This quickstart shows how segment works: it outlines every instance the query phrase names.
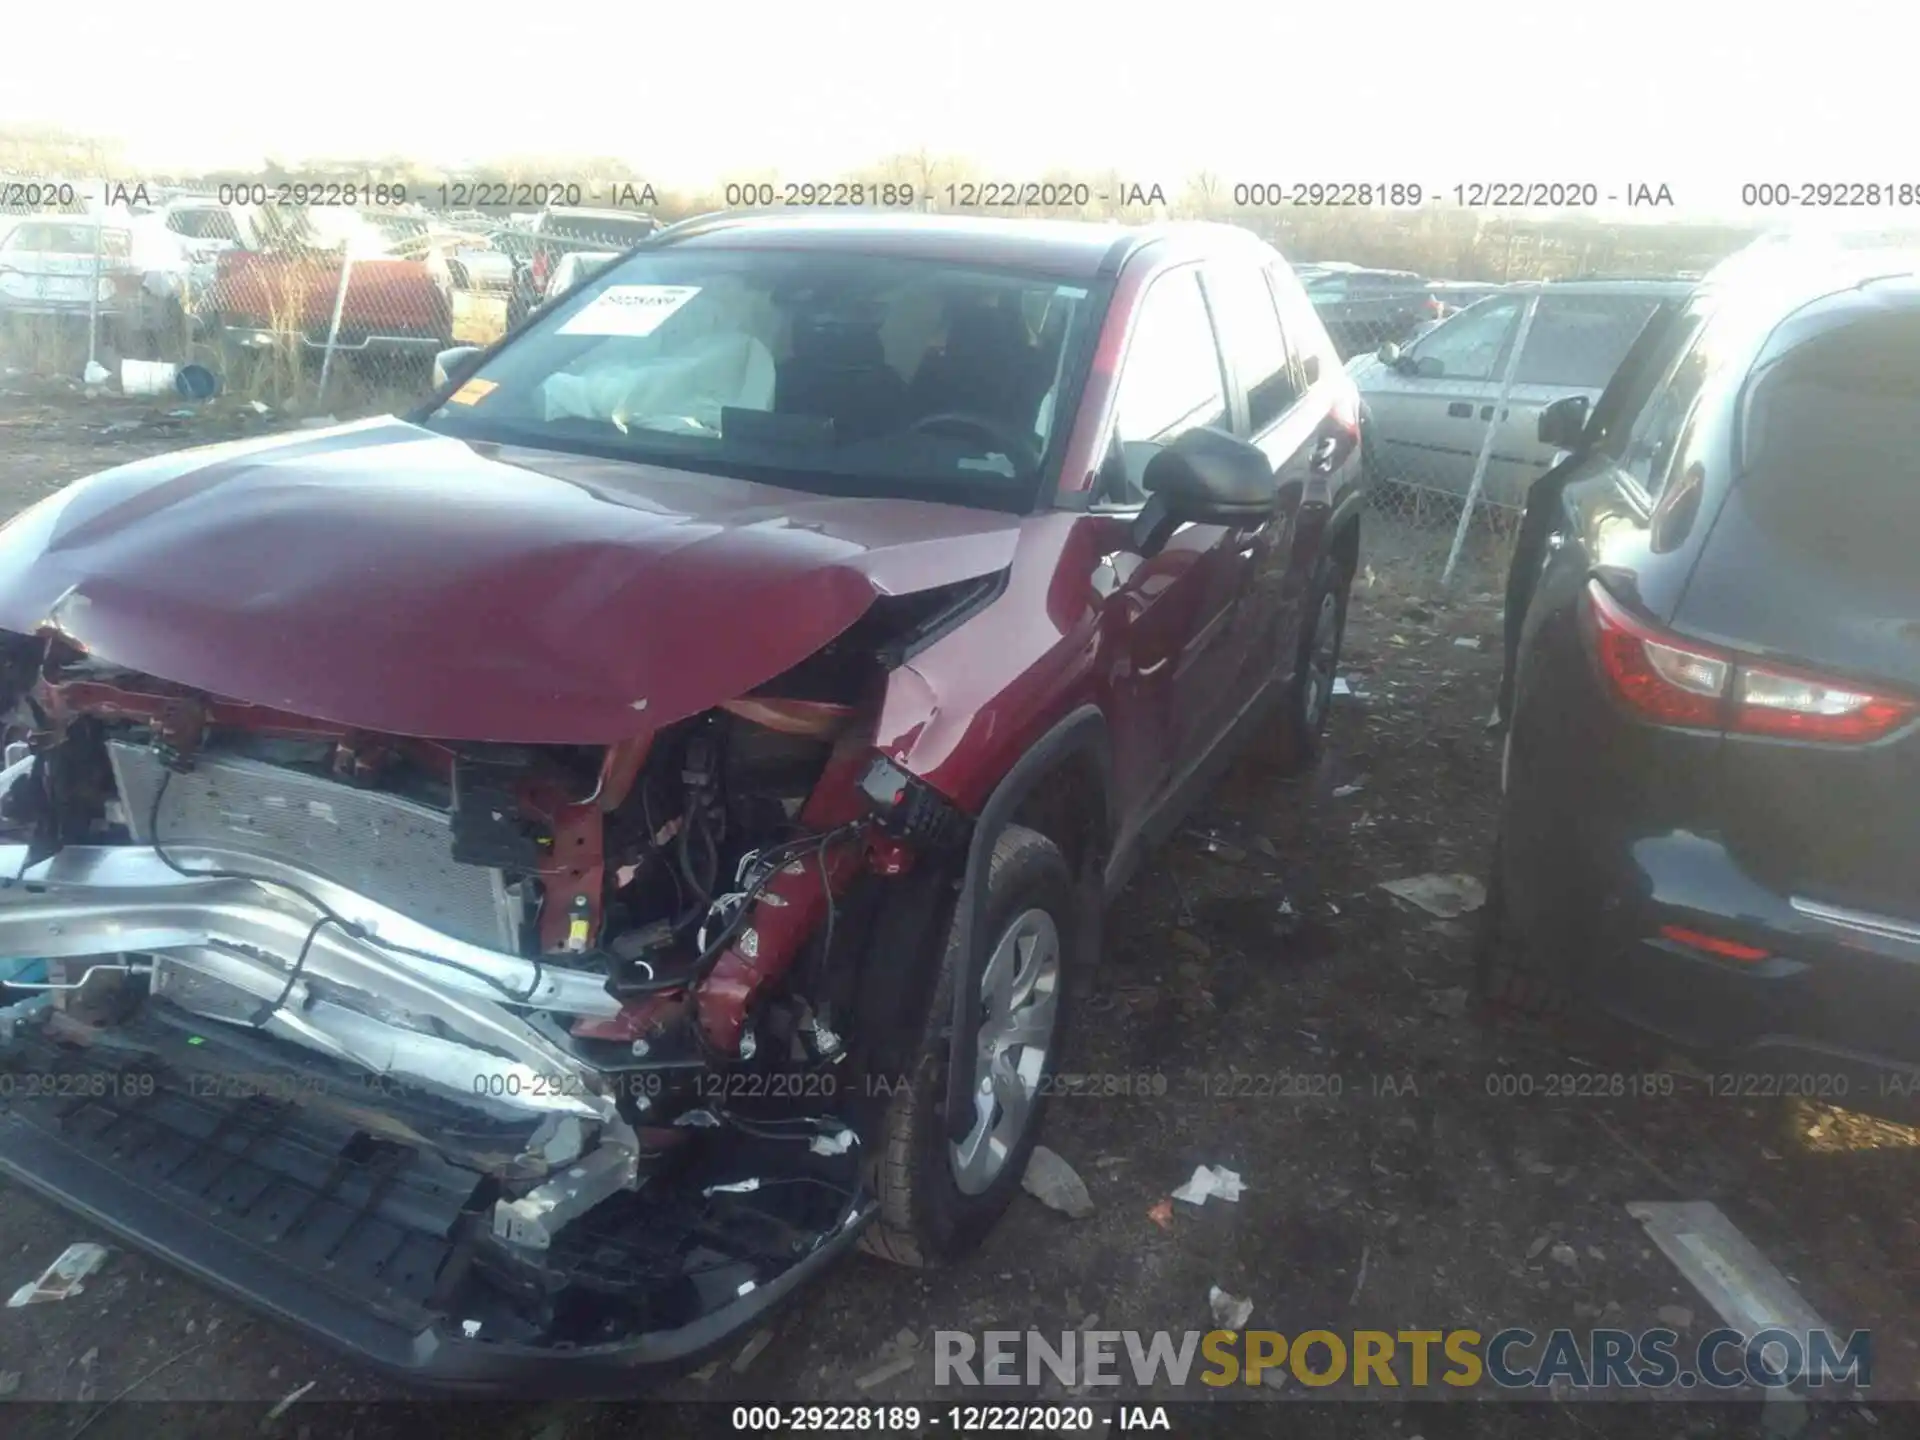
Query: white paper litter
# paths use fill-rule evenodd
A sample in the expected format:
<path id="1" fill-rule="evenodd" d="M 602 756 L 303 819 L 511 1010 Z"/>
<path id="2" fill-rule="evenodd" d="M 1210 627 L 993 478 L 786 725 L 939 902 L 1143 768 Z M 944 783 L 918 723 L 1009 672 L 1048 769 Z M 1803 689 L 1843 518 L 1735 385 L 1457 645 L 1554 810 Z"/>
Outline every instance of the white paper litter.
<path id="1" fill-rule="evenodd" d="M 1335 696 L 1348 696 L 1353 693 L 1346 678 L 1342 676 L 1335 676 L 1331 692 Z"/>
<path id="2" fill-rule="evenodd" d="M 1197 1166 L 1188 1183 L 1172 1192 L 1172 1198 L 1200 1207 L 1210 1197 L 1236 1203 L 1246 1188 L 1239 1174 L 1223 1167 L 1203 1165 Z"/>
<path id="3" fill-rule="evenodd" d="M 1380 883 L 1381 888 L 1433 915 L 1449 919 L 1477 910 L 1486 902 L 1485 886 L 1475 877 L 1462 874 L 1428 874 Z"/>
<path id="4" fill-rule="evenodd" d="M 1209 1303 L 1214 1320 L 1219 1327 L 1227 1330 L 1236 1331 L 1243 1329 L 1252 1315 L 1253 1305 L 1250 1299 L 1234 1296 L 1215 1284 L 1209 1290 Z"/>
<path id="5" fill-rule="evenodd" d="M 107 1257 L 106 1248 L 90 1241 L 72 1244 L 56 1258 L 37 1279 L 17 1289 L 7 1303 L 7 1308 L 20 1308 L 28 1305 L 62 1300 L 83 1291 L 85 1279 L 97 1270 Z"/>

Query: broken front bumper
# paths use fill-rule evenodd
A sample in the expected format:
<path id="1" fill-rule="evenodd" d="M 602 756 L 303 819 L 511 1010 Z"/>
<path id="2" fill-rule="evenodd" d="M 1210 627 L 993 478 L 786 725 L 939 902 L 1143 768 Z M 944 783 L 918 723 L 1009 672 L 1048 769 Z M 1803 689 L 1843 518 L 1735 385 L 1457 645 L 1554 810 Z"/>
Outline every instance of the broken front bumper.
<path id="1" fill-rule="evenodd" d="M 481 1105 L 621 1122 L 597 1072 L 525 1017 L 534 1012 L 606 1017 L 619 1010 L 600 977 L 491 950 L 449 937 L 319 876 L 270 859 L 197 847 L 169 848 L 172 866 L 149 846 L 69 846 L 35 866 L 18 845 L 0 847 L 0 896 L 0 958 L 39 958 L 62 963 L 76 985 L 92 967 L 137 967 L 152 974 L 158 993 L 191 979 L 212 983 L 245 1012 L 224 1017 L 239 1020 L 269 1010 L 266 1029 L 324 1055 Z M 317 900 L 345 924 L 316 924 L 322 915 L 307 897 Z M 181 873 L 174 865 L 195 873 L 224 870 L 259 879 Z"/>
<path id="2" fill-rule="evenodd" d="M 250 1104 L 212 1106 L 175 1093 L 136 1107 L 126 1095 L 21 1101 L 17 1071 L 0 1105 L 0 1173 L 227 1294 L 376 1368 L 437 1387 L 521 1393 L 605 1394 L 629 1388 L 648 1370 L 677 1368 L 729 1339 L 831 1263 L 854 1243 L 871 1207 L 855 1207 L 782 1270 L 714 1262 L 719 1271 L 705 1294 L 655 1309 L 669 1317 L 650 1329 L 643 1320 L 614 1340 L 561 1346 L 514 1338 L 515 1324 L 500 1319 L 491 1295 L 462 1280 L 461 1184 L 422 1151 L 356 1150 L 354 1137 L 313 1117 Z"/>
<path id="3" fill-rule="evenodd" d="M 85 1025 L 36 997 L 27 1020 L 12 1006 L 0 1027 L 0 1173 L 275 1317 L 384 1369 L 454 1389 L 618 1391 L 641 1369 L 675 1366 L 726 1340 L 848 1248 L 870 1216 L 855 1154 L 721 1130 L 634 1132 L 601 1075 L 571 1052 L 544 1013 L 610 1014 L 601 978 L 454 940 L 306 872 L 258 857 L 181 846 L 168 857 L 190 871 L 224 866 L 261 879 L 179 874 L 148 846 L 70 847 L 35 866 L 18 847 L 0 847 L 0 956 L 44 957 L 55 984 L 75 985 L 92 968 L 142 971 L 158 1004 L 112 1024 Z M 598 1145 L 527 1191 L 542 1133 L 587 1125 Z M 312 896 L 348 923 L 316 928 Z"/>

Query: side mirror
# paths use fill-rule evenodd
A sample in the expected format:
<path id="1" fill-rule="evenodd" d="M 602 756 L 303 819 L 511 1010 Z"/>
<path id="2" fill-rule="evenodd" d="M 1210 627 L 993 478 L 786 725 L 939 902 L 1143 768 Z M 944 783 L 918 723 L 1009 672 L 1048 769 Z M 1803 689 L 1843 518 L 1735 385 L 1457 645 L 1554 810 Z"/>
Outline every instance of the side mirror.
<path id="1" fill-rule="evenodd" d="M 1544 407 L 1539 414 L 1537 424 L 1537 438 L 1541 444 L 1557 450 L 1572 450 L 1578 448 L 1585 431 L 1591 404 L 1585 395 L 1574 395 L 1557 400 Z"/>
<path id="2" fill-rule="evenodd" d="M 1388 367 L 1397 368 L 1402 357 L 1401 347 L 1395 342 L 1389 341 L 1382 344 L 1376 353 L 1379 360 Z"/>
<path id="3" fill-rule="evenodd" d="M 433 363 L 432 382 L 434 390 L 442 389 L 463 379 L 475 369 L 483 347 L 469 345 L 449 348 L 438 353 Z"/>
<path id="4" fill-rule="evenodd" d="M 1235 526 L 1262 521 L 1274 511 L 1278 501 L 1278 485 L 1271 465 L 1264 453 L 1253 445 L 1216 429 L 1191 429 L 1156 454 L 1144 469 L 1143 487 L 1172 522 Z"/>

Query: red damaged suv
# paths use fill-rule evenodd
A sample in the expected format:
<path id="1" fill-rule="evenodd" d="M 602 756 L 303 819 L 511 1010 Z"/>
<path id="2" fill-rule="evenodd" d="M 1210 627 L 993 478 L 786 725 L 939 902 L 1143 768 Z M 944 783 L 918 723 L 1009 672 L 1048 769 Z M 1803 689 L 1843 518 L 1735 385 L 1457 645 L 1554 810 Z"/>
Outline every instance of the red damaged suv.
<path id="1" fill-rule="evenodd" d="M 67 487 L 0 529 L 0 704 L 9 718 L 0 880 L 0 1047 L 9 1068 L 74 1081 L 13 1090 L 0 1114 L 0 1172 L 255 1305 L 376 1363 L 446 1386 L 604 1385 L 724 1340 L 855 1243 L 910 1265 L 954 1260 L 981 1239 L 1017 1190 L 1062 1038 L 1067 976 L 1097 959 L 1102 906 L 1220 764 L 1253 732 L 1294 764 L 1312 759 L 1324 725 L 1359 542 L 1361 417 L 1355 390 L 1286 262 L 1245 231 L 862 215 L 698 219 L 663 231 L 489 352 L 445 355 L 446 384 L 414 414 L 140 460 Z"/>

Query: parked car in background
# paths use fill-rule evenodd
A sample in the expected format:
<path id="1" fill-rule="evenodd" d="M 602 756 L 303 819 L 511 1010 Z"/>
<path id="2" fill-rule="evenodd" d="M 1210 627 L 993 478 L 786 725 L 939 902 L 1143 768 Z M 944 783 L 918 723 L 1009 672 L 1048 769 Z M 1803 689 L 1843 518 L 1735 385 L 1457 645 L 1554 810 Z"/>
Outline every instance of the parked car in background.
<path id="1" fill-rule="evenodd" d="M 1920 256 L 1793 247 L 1733 259 L 1688 298 L 1664 303 L 1590 413 L 1583 395 L 1558 401 L 1540 418 L 1541 446 L 1571 452 L 1537 486 L 1509 582 L 1508 724 L 1499 835 L 1479 984 L 1489 1002 L 1527 1012 L 1608 1013 L 1743 1079 L 1739 1095 L 1794 1096 L 1870 1111 L 1892 1106 L 1911 1120 L 1920 1049 L 1920 643 Z"/>
<path id="2" fill-rule="evenodd" d="M 549 281 L 562 256 L 574 250 L 618 253 L 662 228 L 655 217 L 628 210 L 575 207 L 551 207 L 537 214 L 529 229 L 536 242 L 530 248 L 531 279 L 540 299 L 547 298 Z"/>
<path id="3" fill-rule="evenodd" d="M 560 257 L 548 279 L 544 298 L 547 303 L 553 303 L 621 257 L 617 252 L 572 251 Z"/>
<path id="4" fill-rule="evenodd" d="M 244 208 L 209 199 L 185 198 L 165 202 L 155 210 L 155 218 L 164 229 L 178 238 L 196 260 L 210 260 L 224 250 L 253 247 L 252 228 Z"/>
<path id="5" fill-rule="evenodd" d="M 1304 279 L 1308 297 L 1343 359 L 1357 353 L 1373 350 L 1385 342 L 1403 340 L 1424 320 L 1438 318 L 1442 312 L 1425 278 L 1416 273 L 1323 262 L 1312 268 Z"/>
<path id="6" fill-rule="evenodd" d="M 178 319 L 192 269 L 186 257 L 162 237 L 141 236 L 138 222 L 118 224 L 87 216 L 57 215 L 0 220 L 0 318 L 13 321 L 29 318 L 84 324 L 91 314 L 101 324 L 101 340 L 120 354 L 144 353 L 155 345 L 154 335 Z"/>
<path id="7" fill-rule="evenodd" d="M 1500 393 L 1507 363 L 1533 286 L 1509 287 L 1460 311 L 1403 349 L 1394 344 L 1348 365 L 1371 415 L 1371 473 L 1378 479 L 1464 496 Z M 1538 415 L 1547 404 L 1575 394 L 1594 401 L 1659 303 L 1688 293 L 1691 282 L 1664 280 L 1546 282 L 1510 394 L 1501 411 L 1482 496 L 1491 502 L 1515 506 L 1554 459 L 1554 450 L 1537 439 Z"/>
<path id="8" fill-rule="evenodd" d="M 204 310 L 230 360 L 286 343 L 310 350 L 326 348 L 339 302 L 338 349 L 365 354 L 430 356 L 455 341 L 452 277 L 444 256 L 418 242 L 426 227 L 396 224 L 394 217 L 341 209 L 297 212 L 262 209 L 252 212 L 258 248 L 222 250 Z"/>
<path id="9" fill-rule="evenodd" d="M 160 457 L 67 485 L 0 531 L 0 715 L 30 715 L 39 744 L 0 776 L 13 843 L 1 850 L 0 959 L 44 960 L 52 990 L 1 989 L 0 1068 L 13 1080 L 0 1115 L 0 1174 L 372 1363 L 464 1388 L 607 1387 L 719 1348 L 857 1243 L 913 1267 L 962 1260 L 1019 1195 L 1105 905 L 1237 751 L 1260 740 L 1274 763 L 1304 764 L 1320 745 L 1361 538 L 1360 427 L 1355 389 L 1282 257 L 1246 231 L 924 216 L 810 215 L 694 221 L 644 243 L 489 351 L 452 360 L 447 386 L 410 416 Z"/>

